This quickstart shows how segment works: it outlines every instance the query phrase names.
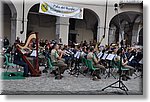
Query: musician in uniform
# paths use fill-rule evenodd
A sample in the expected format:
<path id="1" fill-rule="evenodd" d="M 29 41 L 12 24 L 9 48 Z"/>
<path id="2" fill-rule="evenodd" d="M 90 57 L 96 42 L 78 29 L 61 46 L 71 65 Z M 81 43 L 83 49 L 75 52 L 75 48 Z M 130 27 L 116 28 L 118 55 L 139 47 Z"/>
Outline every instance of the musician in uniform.
<path id="1" fill-rule="evenodd" d="M 96 58 L 96 57 L 94 53 L 94 48 L 92 47 L 91 46 L 90 51 L 87 56 L 87 60 L 88 59 L 92 60 L 93 65 L 95 68 L 99 68 L 99 71 L 92 76 L 96 77 L 95 76 L 99 79 L 101 79 L 100 75 L 99 77 L 100 71 L 100 69 L 105 69 L 105 67 L 104 66 L 99 64 L 99 62 L 100 60 Z"/>
<path id="2" fill-rule="evenodd" d="M 66 65 L 63 58 L 62 60 L 62 57 L 64 53 L 63 51 L 58 52 L 59 48 L 59 45 L 58 44 L 54 44 L 51 51 L 51 57 L 52 63 L 53 63 L 59 67 L 59 71 L 61 72 L 55 73 L 56 78 L 60 77 L 57 75 L 59 74 L 57 73 L 63 74 L 64 72 L 67 68 L 67 63 Z M 61 74 L 60 78 L 61 80 L 62 76 Z M 58 69 L 57 68 L 57 70 L 58 70 Z"/>

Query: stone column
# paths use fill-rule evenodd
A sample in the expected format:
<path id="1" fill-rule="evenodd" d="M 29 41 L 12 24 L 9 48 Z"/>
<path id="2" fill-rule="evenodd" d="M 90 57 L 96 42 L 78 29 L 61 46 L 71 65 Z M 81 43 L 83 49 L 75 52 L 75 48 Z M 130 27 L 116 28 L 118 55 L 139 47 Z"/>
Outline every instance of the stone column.
<path id="1" fill-rule="evenodd" d="M 57 17 L 56 26 L 56 39 L 59 43 L 59 39 L 61 38 L 62 43 L 68 45 L 68 40 L 69 26 L 69 18 L 67 18 Z"/>
<path id="2" fill-rule="evenodd" d="M 109 44 L 114 43 L 115 43 L 115 36 L 116 28 L 115 27 L 111 27 L 109 30 L 108 35 L 108 42 Z"/>
<path id="3" fill-rule="evenodd" d="M 16 18 L 11 18 L 11 35 L 10 44 L 13 45 L 16 39 Z"/>
<path id="4" fill-rule="evenodd" d="M 100 35 L 101 37 L 100 30 L 101 29 L 100 25 L 98 25 L 97 30 L 97 42 L 101 41 L 100 40 Z"/>
<path id="5" fill-rule="evenodd" d="M 0 29 L 1 35 L 0 33 L 0 38 L 3 38 L 3 22 L 2 24 L 3 20 L 3 11 L 2 7 L 3 9 L 2 1 L 0 1 L 0 8 L 1 6 L 0 13 Z"/>
<path id="6" fill-rule="evenodd" d="M 104 34 L 104 26 L 103 25 L 99 26 L 98 26 L 97 30 L 98 29 L 97 33 L 98 31 L 97 36 L 97 41 L 99 42 L 102 38 Z M 107 26 L 105 30 L 107 30 L 105 32 L 105 36 L 101 43 L 101 45 L 109 44 L 108 43 L 108 32 L 109 30 Z"/>
<path id="7" fill-rule="evenodd" d="M 27 28 L 26 30 L 27 26 L 27 19 L 24 20 L 24 32 L 22 34 L 20 33 L 22 30 L 22 26 L 23 22 L 22 24 L 22 18 L 20 19 L 21 18 L 17 18 L 16 22 L 17 24 L 16 33 L 16 37 L 20 37 L 20 39 L 24 44 L 26 39 L 26 34 Z"/>

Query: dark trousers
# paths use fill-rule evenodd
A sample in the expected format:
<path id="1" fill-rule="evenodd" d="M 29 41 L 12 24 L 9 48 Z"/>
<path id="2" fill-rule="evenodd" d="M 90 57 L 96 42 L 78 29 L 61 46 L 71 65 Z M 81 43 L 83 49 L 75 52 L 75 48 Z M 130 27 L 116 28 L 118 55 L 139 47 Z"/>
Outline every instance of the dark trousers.
<path id="1" fill-rule="evenodd" d="M 29 73 L 29 69 L 27 64 L 23 61 L 14 61 L 14 63 L 20 66 L 24 67 L 24 75 L 27 75 Z"/>
<path id="2" fill-rule="evenodd" d="M 134 67 L 134 68 L 139 66 L 139 65 L 138 61 L 134 60 L 133 60 L 129 62 L 128 65 Z"/>

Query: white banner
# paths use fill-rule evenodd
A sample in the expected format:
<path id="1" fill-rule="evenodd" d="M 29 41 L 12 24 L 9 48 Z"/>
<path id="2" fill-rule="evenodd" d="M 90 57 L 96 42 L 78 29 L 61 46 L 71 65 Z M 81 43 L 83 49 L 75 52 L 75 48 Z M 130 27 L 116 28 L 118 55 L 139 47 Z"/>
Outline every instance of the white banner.
<path id="1" fill-rule="evenodd" d="M 79 19 L 83 19 L 83 8 L 74 7 L 61 5 L 52 3 L 47 1 L 40 1 L 40 5 L 39 12 L 42 13 L 52 15 L 63 17 L 75 18 Z"/>

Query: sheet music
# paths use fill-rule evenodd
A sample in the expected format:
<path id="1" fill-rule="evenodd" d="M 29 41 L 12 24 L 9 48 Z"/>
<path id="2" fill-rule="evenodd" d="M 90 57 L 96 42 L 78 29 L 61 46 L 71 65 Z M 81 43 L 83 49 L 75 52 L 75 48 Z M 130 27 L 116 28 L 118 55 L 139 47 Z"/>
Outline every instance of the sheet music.
<path id="1" fill-rule="evenodd" d="M 143 58 L 138 62 L 141 64 L 143 64 Z"/>
<path id="2" fill-rule="evenodd" d="M 31 54 L 30 55 L 30 56 L 35 57 L 37 56 L 36 51 L 37 50 L 33 50 Z"/>
<path id="3" fill-rule="evenodd" d="M 105 54 L 105 52 L 102 58 L 104 60 L 105 60 L 108 54 Z"/>
<path id="4" fill-rule="evenodd" d="M 27 53 L 25 50 L 21 49 L 20 51 L 24 54 Z"/>
<path id="5" fill-rule="evenodd" d="M 112 59 L 116 56 L 113 54 L 109 54 L 106 59 L 109 60 L 114 60 Z"/>
<path id="6" fill-rule="evenodd" d="M 101 57 L 103 53 L 101 52 L 97 54 L 97 56 L 100 60 L 100 56 Z"/>
<path id="7" fill-rule="evenodd" d="M 76 54 L 74 56 L 74 57 L 79 59 L 81 52 L 80 51 L 76 52 Z"/>
<path id="8" fill-rule="evenodd" d="M 67 56 L 71 56 L 70 55 L 69 51 L 65 50 L 64 51 Z"/>
<path id="9" fill-rule="evenodd" d="M 73 55 L 74 54 L 70 49 L 69 52 Z"/>
<path id="10" fill-rule="evenodd" d="M 133 56 L 129 59 L 129 61 L 133 61 L 131 60 L 135 57 Z"/>

